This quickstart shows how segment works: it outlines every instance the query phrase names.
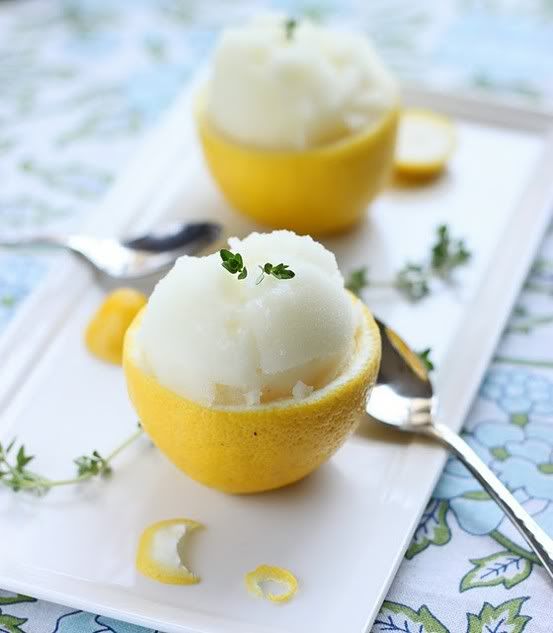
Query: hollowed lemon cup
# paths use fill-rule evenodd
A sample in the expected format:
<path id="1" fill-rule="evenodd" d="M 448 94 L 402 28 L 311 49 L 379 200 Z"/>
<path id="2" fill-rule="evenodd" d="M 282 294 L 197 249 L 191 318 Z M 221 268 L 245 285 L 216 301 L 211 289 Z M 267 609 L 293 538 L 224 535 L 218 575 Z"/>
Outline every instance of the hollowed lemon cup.
<path id="1" fill-rule="evenodd" d="M 292 399 L 248 407 L 228 406 L 208 407 L 187 399 L 160 385 L 153 376 L 142 369 L 136 359 L 139 352 L 136 335 L 140 322 L 139 314 L 126 334 L 123 364 L 130 398 L 146 432 L 158 448 L 180 469 L 197 481 L 216 489 L 231 493 L 253 493 L 281 487 L 304 477 L 332 456 L 356 428 L 377 374 L 380 361 L 380 339 L 378 329 L 369 311 L 361 304 L 363 316 L 356 338 L 355 351 L 348 366 L 340 376 L 324 388 L 299 401 Z"/>
<path id="2" fill-rule="evenodd" d="M 348 136 L 341 140 L 311 149 L 292 151 L 281 151 L 261 149 L 236 142 L 216 129 L 209 119 L 200 99 L 196 111 L 197 124 L 205 158 L 212 175 L 229 203 L 237 210 L 268 227 L 289 229 L 301 234 L 321 235 L 342 231 L 358 222 L 364 215 L 368 205 L 383 188 L 392 173 L 399 109 L 389 110 L 378 122 L 362 131 Z"/>

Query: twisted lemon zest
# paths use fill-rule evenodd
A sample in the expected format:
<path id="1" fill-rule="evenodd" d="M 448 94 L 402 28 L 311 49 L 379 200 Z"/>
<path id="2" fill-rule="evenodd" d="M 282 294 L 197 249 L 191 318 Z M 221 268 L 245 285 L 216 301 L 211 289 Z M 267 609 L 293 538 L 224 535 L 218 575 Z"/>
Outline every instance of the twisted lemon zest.
<path id="1" fill-rule="evenodd" d="M 288 601 L 294 596 L 298 588 L 298 582 L 295 576 L 289 571 L 281 567 L 266 565 L 261 565 L 254 570 L 249 572 L 245 576 L 245 580 L 246 586 L 249 592 L 258 597 L 264 598 L 272 602 L 281 603 Z M 270 581 L 277 583 L 284 586 L 287 590 L 281 593 L 277 594 L 265 591 L 262 584 Z"/>
<path id="2" fill-rule="evenodd" d="M 136 558 L 136 566 L 139 572 L 149 578 L 165 584 L 172 584 L 185 585 L 196 584 L 200 582 L 200 578 L 186 567 L 182 561 L 178 566 L 168 566 L 156 560 L 153 549 L 154 539 L 159 531 L 178 525 L 185 527 L 184 535 L 175 540 L 175 552 L 180 560 L 179 552 L 181 541 L 192 531 L 205 526 L 191 519 L 178 518 L 160 521 L 149 526 L 144 530 L 140 538 Z"/>

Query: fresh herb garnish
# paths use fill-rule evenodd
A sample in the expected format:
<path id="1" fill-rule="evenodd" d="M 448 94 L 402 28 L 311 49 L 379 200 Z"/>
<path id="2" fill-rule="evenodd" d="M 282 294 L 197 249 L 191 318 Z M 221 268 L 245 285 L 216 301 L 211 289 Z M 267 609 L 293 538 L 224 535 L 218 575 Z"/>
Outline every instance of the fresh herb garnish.
<path id="1" fill-rule="evenodd" d="M 368 269 L 365 267 L 361 267 L 363 268 L 356 269 L 350 272 L 348 279 L 345 284 L 345 288 L 357 296 L 361 294 L 362 290 L 369 285 L 368 273 Z"/>
<path id="2" fill-rule="evenodd" d="M 241 280 L 247 277 L 247 268 L 243 264 L 242 256 L 238 253 L 233 253 L 226 249 L 221 249 L 219 253 L 222 260 L 222 265 L 226 270 L 232 274 L 238 274 L 238 279 Z"/>
<path id="3" fill-rule="evenodd" d="M 276 266 L 270 263 L 267 263 L 263 266 L 259 266 L 261 273 L 256 281 L 256 285 L 262 282 L 265 275 L 270 275 L 278 279 L 283 280 L 290 279 L 295 277 L 295 273 L 290 269 L 288 265 L 281 263 Z"/>
<path id="4" fill-rule="evenodd" d="M 94 476 L 99 475 L 104 476 L 109 476 L 112 471 L 108 461 L 99 454 L 98 451 L 94 450 L 91 456 L 81 456 L 75 459 L 74 462 L 77 467 L 77 473 L 79 477 L 86 475 Z"/>
<path id="5" fill-rule="evenodd" d="M 129 437 L 104 458 L 95 450 L 89 455 L 80 456 L 74 460 L 77 470 L 76 476 L 71 478 L 58 480 L 50 479 L 33 471 L 28 468 L 29 465 L 36 457 L 27 453 L 23 444 L 15 451 L 15 438 L 5 448 L 0 442 L 0 483 L 16 492 L 23 491 L 38 494 L 44 494 L 53 488 L 81 483 L 97 476 L 106 477 L 112 473 L 111 463 L 115 457 L 134 442 L 143 433 L 140 424 L 138 429 Z"/>
<path id="6" fill-rule="evenodd" d="M 454 240 L 451 237 L 447 225 L 440 225 L 437 230 L 437 242 L 432 248 L 431 265 L 434 272 L 442 278 L 448 278 L 452 270 L 457 267 L 464 264 L 470 259 L 471 255 L 462 239 Z"/>
<path id="7" fill-rule="evenodd" d="M 222 265 L 226 270 L 232 274 L 238 274 L 238 279 L 241 280 L 247 277 L 247 269 L 244 265 L 242 256 L 238 253 L 233 253 L 225 248 L 219 251 L 222 261 Z M 269 262 L 260 267 L 261 273 L 255 284 L 260 284 L 266 274 L 281 280 L 292 279 L 296 274 L 291 270 L 287 264 L 281 263 L 275 266 Z"/>
<path id="8" fill-rule="evenodd" d="M 297 20 L 292 18 L 287 18 L 284 24 L 286 39 L 290 41 L 293 37 L 295 31 L 298 25 L 298 21 Z"/>
<path id="9" fill-rule="evenodd" d="M 388 281 L 374 281 L 369 279 L 367 267 L 353 270 L 344 286 L 358 296 L 366 287 L 383 287 L 394 288 L 410 301 L 417 302 L 432 293 L 431 281 L 435 277 L 447 282 L 452 281 L 452 273 L 454 269 L 467 263 L 472 255 L 462 239 L 452 239 L 447 225 L 439 225 L 436 230 L 436 241 L 431 247 L 427 261 L 420 263 L 407 262 L 395 275 L 393 279 Z"/>
<path id="10" fill-rule="evenodd" d="M 425 297 L 430 293 L 429 278 L 428 270 L 424 266 L 419 264 L 407 263 L 403 268 L 398 271 L 395 278 L 394 285 L 397 290 L 402 293 L 410 300 L 415 302 Z"/>
<path id="11" fill-rule="evenodd" d="M 431 352 L 431 348 L 427 348 L 417 353 L 417 355 L 420 359 L 424 365 L 428 372 L 434 370 L 434 365 L 430 357 Z"/>

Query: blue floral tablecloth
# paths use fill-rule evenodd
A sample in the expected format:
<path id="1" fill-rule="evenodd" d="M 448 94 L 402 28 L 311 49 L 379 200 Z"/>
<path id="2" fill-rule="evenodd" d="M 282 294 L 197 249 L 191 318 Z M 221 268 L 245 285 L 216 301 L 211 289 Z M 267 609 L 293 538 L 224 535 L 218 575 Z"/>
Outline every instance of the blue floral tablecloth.
<path id="1" fill-rule="evenodd" d="M 403 78 L 454 88 L 470 87 L 523 98 L 553 108 L 553 3 L 549 0 L 279 0 L 271 3 L 249 0 L 3 0 L 0 7 L 0 230 L 73 229 L 89 213 L 135 148 L 143 132 L 156 121 L 207 54 L 221 26 L 266 6 L 320 19 L 353 22 L 372 36 L 389 63 Z M 430 633 L 547 633 L 553 632 L 553 590 L 541 566 L 491 500 L 456 461 L 450 460 L 420 523 L 396 579 L 374 625 L 373 632 Z M 553 234 L 549 230 L 464 429 L 465 437 L 551 535 L 553 535 Z M 138 633 L 144 630 L 122 622 L 0 591 L 0 630 L 9 633 Z M 0 251 L 0 331 L 48 270 L 48 258 Z"/>

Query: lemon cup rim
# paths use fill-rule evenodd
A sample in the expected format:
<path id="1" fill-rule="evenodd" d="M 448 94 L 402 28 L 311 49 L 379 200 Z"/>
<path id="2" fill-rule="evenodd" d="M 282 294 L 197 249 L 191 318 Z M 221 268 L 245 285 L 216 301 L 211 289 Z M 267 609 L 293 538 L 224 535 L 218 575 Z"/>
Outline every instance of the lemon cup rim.
<path id="1" fill-rule="evenodd" d="M 346 154 L 378 137 L 379 133 L 390 125 L 399 121 L 401 110 L 401 100 L 399 96 L 396 104 L 384 112 L 372 123 L 364 126 L 359 130 L 333 141 L 310 147 L 299 149 L 277 148 L 266 148 L 243 142 L 220 130 L 210 119 L 206 105 L 206 95 L 207 87 L 204 86 L 198 90 L 193 99 L 193 111 L 196 122 L 201 133 L 205 133 L 223 143 L 227 146 L 251 155 L 257 155 L 261 158 L 265 159 L 269 158 L 280 159 L 322 157 L 334 155 Z"/>
<path id="2" fill-rule="evenodd" d="M 375 378 L 380 361 L 380 336 L 378 328 L 371 313 L 366 305 L 348 291 L 354 304 L 354 309 L 361 309 L 361 320 L 356 332 L 356 347 L 351 357 L 340 373 L 324 387 L 315 390 L 305 398 L 297 399 L 292 396 L 264 403 L 249 405 L 209 405 L 182 395 L 159 382 L 155 375 L 146 368 L 137 356 L 136 339 L 145 308 L 138 313 L 126 332 L 124 344 L 123 364 L 131 363 L 136 370 L 144 374 L 148 379 L 153 380 L 158 387 L 165 390 L 196 407 L 213 411 L 235 415 L 265 414 L 270 411 L 301 409 L 305 407 L 314 406 L 328 398 L 332 397 L 350 384 L 354 383 L 367 372 Z"/>

